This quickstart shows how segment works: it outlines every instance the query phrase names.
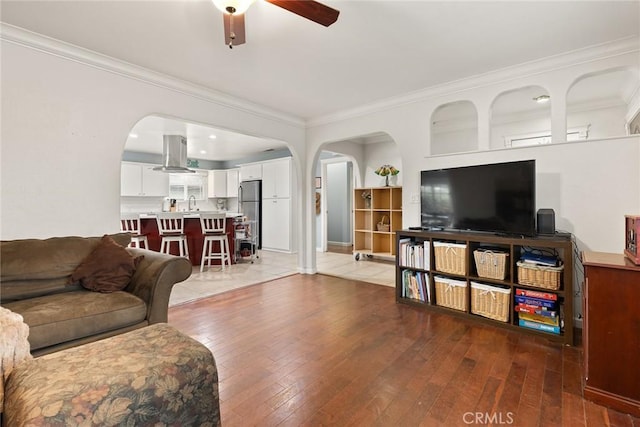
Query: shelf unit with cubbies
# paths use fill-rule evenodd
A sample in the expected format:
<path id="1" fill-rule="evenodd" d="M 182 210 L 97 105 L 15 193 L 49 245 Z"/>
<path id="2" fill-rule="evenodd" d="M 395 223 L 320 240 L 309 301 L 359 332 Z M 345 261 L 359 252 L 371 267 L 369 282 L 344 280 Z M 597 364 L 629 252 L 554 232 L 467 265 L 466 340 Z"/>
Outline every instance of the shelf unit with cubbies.
<path id="1" fill-rule="evenodd" d="M 402 229 L 402 187 L 390 187 L 355 188 L 353 193 L 354 209 L 353 213 L 354 217 L 353 252 L 355 259 L 359 260 L 361 256 L 372 257 L 394 258 L 396 246 L 395 232 Z"/>
<path id="2" fill-rule="evenodd" d="M 529 237 L 517 237 L 499 236 L 487 233 L 448 231 L 400 230 L 396 232 L 396 302 L 460 316 L 476 321 L 543 337 L 569 345 L 574 345 L 573 317 L 573 243 L 570 235 Z M 542 293 L 554 302 L 548 310 L 554 310 L 558 318 L 559 328 L 547 327 L 542 322 L 533 324 L 523 321 L 529 314 L 521 314 L 523 293 L 529 296 Z M 562 267 L 550 267 L 543 272 L 551 271 L 552 277 L 551 283 L 532 281 L 527 266 L 519 262 L 523 253 L 530 252 L 553 253 L 562 261 Z M 502 269 L 496 274 L 495 266 L 503 262 Z"/>

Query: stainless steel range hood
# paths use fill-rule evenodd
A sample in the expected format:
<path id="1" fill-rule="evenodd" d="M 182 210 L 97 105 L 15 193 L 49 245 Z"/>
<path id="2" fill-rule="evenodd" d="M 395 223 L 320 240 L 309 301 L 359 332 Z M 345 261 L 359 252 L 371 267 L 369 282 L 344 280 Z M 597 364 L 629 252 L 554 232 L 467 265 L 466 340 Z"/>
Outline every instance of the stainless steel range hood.
<path id="1" fill-rule="evenodd" d="M 153 170 L 168 173 L 195 173 L 195 171 L 187 168 L 187 142 L 186 138 L 180 135 L 163 135 L 163 165 L 158 167 L 154 167 Z"/>

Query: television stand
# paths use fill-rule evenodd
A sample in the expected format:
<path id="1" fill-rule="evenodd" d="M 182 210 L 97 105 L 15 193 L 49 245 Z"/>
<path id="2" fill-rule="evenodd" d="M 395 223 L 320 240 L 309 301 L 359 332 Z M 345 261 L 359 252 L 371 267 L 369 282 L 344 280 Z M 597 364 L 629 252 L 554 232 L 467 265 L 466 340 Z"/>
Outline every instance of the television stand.
<path id="1" fill-rule="evenodd" d="M 573 316 L 573 243 L 571 234 L 555 236 L 498 236 L 494 234 L 459 231 L 401 230 L 396 232 L 396 302 L 463 317 L 475 321 L 542 337 L 569 345 L 574 345 Z M 551 283 L 527 282 L 529 276 L 533 276 L 531 264 L 517 266 L 526 247 L 555 253 L 562 262 L 562 267 L 541 267 L 545 279 L 548 272 L 552 275 Z M 526 320 L 532 316 L 521 315 L 522 301 L 516 294 L 536 295 L 536 291 L 552 301 L 547 308 L 541 308 L 537 313 L 552 311 L 559 317 L 558 326 L 549 326 L 541 321 L 532 323 Z M 498 251 L 503 262 L 504 277 L 488 278 L 476 263 L 475 250 L 481 260 L 482 251 L 486 251 L 487 260 L 494 261 L 490 252 Z M 441 250 L 443 243 L 448 245 L 446 253 L 450 255 L 454 253 L 463 254 L 456 261 L 456 273 L 446 269 L 441 259 L 436 259 L 436 245 Z M 499 318 L 488 317 L 477 307 L 482 303 L 495 304 L 496 297 L 503 299 Z M 447 294 L 438 296 L 437 285 L 442 289 L 442 282 L 450 283 Z M 459 299 L 454 307 L 445 302 L 444 298 L 450 298 L 455 292 Z M 478 289 L 482 289 L 482 295 L 493 297 L 483 301 L 478 298 Z"/>

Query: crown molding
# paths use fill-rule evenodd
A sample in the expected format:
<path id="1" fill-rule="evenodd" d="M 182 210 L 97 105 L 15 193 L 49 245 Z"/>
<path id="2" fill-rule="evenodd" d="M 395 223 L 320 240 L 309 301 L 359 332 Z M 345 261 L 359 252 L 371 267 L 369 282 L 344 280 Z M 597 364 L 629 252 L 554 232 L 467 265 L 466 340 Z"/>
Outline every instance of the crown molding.
<path id="1" fill-rule="evenodd" d="M 143 82 L 201 100 L 270 120 L 301 128 L 305 128 L 305 121 L 301 119 L 234 96 L 183 80 L 80 47 L 15 26 L 0 21 L 0 40 L 8 42 L 72 61 L 131 79 Z"/>
<path id="2" fill-rule="evenodd" d="M 405 105 L 423 101 L 434 97 L 453 94 L 459 92 L 489 86 L 495 84 L 567 68 L 579 64 L 592 62 L 640 51 L 640 41 L 635 36 L 621 39 L 544 58 L 492 71 L 482 74 L 437 85 L 395 97 L 389 98 L 351 109 L 345 110 L 306 121 L 308 127 L 320 126 L 387 110 Z"/>

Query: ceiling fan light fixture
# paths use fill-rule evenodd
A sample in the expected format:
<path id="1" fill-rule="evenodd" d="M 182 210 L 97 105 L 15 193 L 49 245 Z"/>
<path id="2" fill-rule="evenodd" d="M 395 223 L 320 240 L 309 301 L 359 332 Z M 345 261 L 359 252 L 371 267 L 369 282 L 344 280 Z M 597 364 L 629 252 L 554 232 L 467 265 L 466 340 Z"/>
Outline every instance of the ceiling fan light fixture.
<path id="1" fill-rule="evenodd" d="M 244 14 L 251 5 L 256 0 L 211 0 L 217 8 L 224 13 L 231 14 Z"/>

